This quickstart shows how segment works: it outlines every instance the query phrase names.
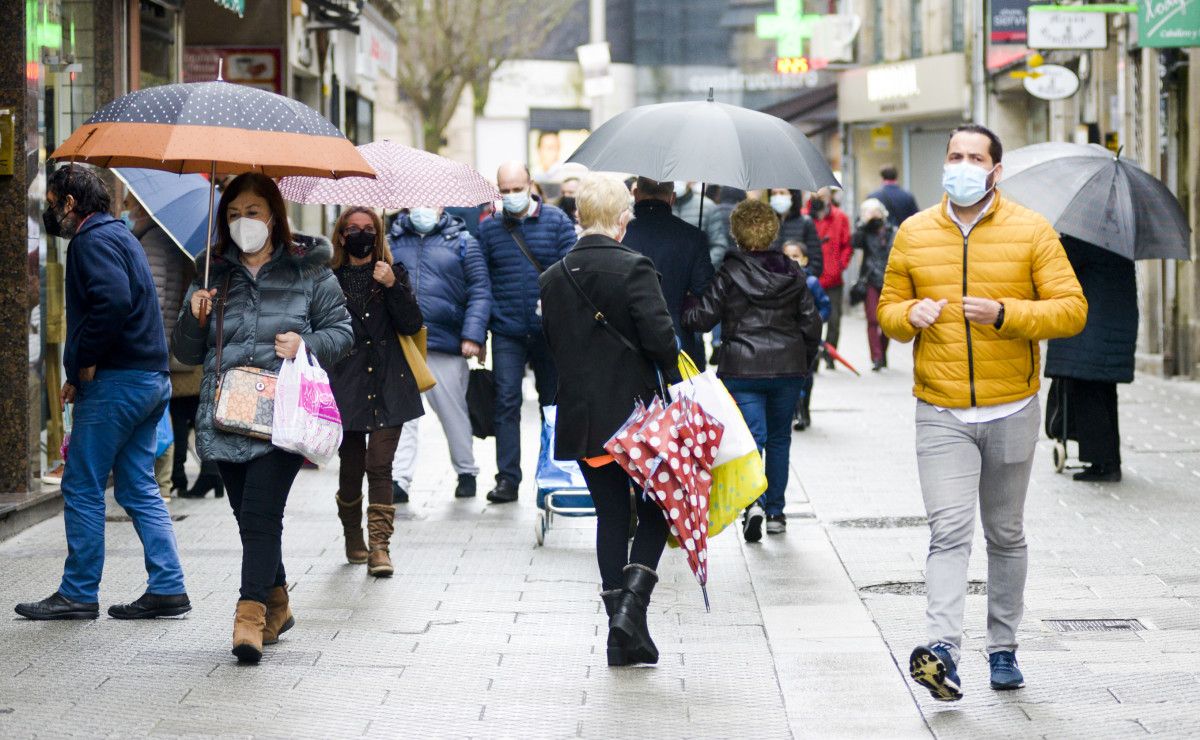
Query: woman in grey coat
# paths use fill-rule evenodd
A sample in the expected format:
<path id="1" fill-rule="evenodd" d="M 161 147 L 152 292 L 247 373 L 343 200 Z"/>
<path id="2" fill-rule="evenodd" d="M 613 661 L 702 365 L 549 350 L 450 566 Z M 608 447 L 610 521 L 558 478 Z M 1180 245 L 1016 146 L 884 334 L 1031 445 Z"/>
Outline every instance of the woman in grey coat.
<path id="1" fill-rule="evenodd" d="M 233 652 L 241 661 L 258 662 L 264 644 L 274 644 L 280 634 L 293 626 L 281 553 L 283 514 L 288 494 L 304 458 L 276 448 L 266 441 L 215 429 L 213 422 L 215 392 L 219 374 L 242 365 L 278 372 L 284 359 L 294 358 L 302 345 L 312 352 L 324 368 L 332 367 L 352 346 L 353 334 L 342 291 L 327 263 L 333 251 L 325 238 L 294 235 L 289 230 L 284 202 L 273 180 L 258 174 L 244 174 L 231 182 L 222 196 L 208 291 L 201 288 L 199 280 L 193 282 L 173 334 L 174 355 L 183 363 L 204 365 L 196 423 L 197 448 L 202 461 L 216 460 L 239 527 L 243 548 L 240 595 L 234 625 Z M 222 336 L 218 337 L 218 315 L 209 316 L 214 303 L 224 313 Z M 216 367 L 217 341 L 222 343 L 221 368 Z M 204 254 L 197 259 L 202 276 Z"/>

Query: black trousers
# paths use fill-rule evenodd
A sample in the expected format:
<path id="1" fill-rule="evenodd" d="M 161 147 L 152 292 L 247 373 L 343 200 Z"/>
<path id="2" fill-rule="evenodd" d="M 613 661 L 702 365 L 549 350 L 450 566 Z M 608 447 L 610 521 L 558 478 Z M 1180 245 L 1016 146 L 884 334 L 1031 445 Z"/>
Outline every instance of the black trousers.
<path id="1" fill-rule="evenodd" d="M 1067 438 L 1077 440 L 1079 447 L 1079 459 L 1086 463 L 1105 465 L 1117 465 L 1121 464 L 1119 428 L 1117 384 L 1110 382 L 1056 378 L 1052 380 L 1047 409 L 1047 432 L 1051 437 L 1062 438 L 1062 417 L 1064 401 L 1067 420 Z"/>
<path id="2" fill-rule="evenodd" d="M 271 587 L 286 585 L 286 576 L 282 561 L 281 544 L 284 510 L 290 489 L 303 462 L 303 456 L 275 449 L 265 456 L 243 463 L 219 462 L 218 466 L 238 525 L 243 548 L 240 599 L 265 603 Z"/>
<path id="3" fill-rule="evenodd" d="M 175 442 L 172 471 L 172 486 L 186 488 L 187 484 L 185 469 L 186 460 L 189 452 L 188 443 L 189 436 L 194 427 L 199 404 L 199 396 L 181 396 L 172 398 L 169 406 L 173 435 Z"/>
<path id="4" fill-rule="evenodd" d="M 633 487 L 636 500 L 637 525 L 631 549 L 628 540 L 632 511 L 630 491 L 632 480 L 616 462 L 595 469 L 581 460 L 580 467 L 589 489 L 597 515 L 596 552 L 604 591 L 620 589 L 624 583 L 623 570 L 627 564 L 635 563 L 656 570 L 667 539 L 668 525 L 661 509 L 653 502 L 646 499 L 638 487 Z"/>

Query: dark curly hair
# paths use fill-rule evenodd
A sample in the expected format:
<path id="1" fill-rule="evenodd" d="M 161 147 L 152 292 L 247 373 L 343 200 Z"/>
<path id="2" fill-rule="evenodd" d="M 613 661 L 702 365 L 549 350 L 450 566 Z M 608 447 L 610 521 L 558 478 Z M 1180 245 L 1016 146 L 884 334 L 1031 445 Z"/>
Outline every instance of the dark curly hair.
<path id="1" fill-rule="evenodd" d="M 64 206 L 67 195 L 73 197 L 75 204 L 74 213 L 84 216 L 99 212 L 106 213 L 111 212 L 111 196 L 107 186 L 92 167 L 73 163 L 56 169 L 47 180 L 47 192 L 53 194 L 59 207 Z"/>
<path id="2" fill-rule="evenodd" d="M 768 204 L 760 200 L 745 200 L 738 204 L 732 212 L 730 218 L 731 232 L 739 247 L 747 251 L 760 251 L 769 248 L 778 235 L 780 224 L 778 216 Z"/>

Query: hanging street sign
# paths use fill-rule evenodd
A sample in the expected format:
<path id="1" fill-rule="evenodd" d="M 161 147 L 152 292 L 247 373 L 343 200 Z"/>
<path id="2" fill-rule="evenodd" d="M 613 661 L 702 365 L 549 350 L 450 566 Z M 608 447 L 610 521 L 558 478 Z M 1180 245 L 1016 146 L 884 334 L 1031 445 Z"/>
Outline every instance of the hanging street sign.
<path id="1" fill-rule="evenodd" d="M 1034 49 L 1105 49 L 1108 43 L 1107 30 L 1107 14 L 1092 12 L 1078 12 L 1063 10 L 1061 6 L 1030 6 L 1028 16 L 1028 30 L 1027 45 Z"/>
<path id="2" fill-rule="evenodd" d="M 1138 33 L 1140 46 L 1152 48 L 1179 47 L 1200 47 L 1200 0 L 1142 0 L 1138 6 Z"/>
<path id="3" fill-rule="evenodd" d="M 775 0 L 776 13 L 757 15 L 756 20 L 756 35 L 763 40 L 775 40 L 777 48 L 776 57 L 797 57 L 804 56 L 804 40 L 812 38 L 822 15 L 804 13 L 803 0 Z"/>
<path id="4" fill-rule="evenodd" d="M 1073 96 L 1079 89 L 1080 81 L 1077 75 L 1070 69 L 1059 65 L 1043 64 L 1025 75 L 1023 81 L 1024 88 L 1033 96 L 1045 100 L 1059 100 Z"/>

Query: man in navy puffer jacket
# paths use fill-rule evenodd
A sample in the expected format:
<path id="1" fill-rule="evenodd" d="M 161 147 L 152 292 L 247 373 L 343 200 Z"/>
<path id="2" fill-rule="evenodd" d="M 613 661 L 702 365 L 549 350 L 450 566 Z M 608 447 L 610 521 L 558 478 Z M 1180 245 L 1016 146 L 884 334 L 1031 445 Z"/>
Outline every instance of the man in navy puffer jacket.
<path id="1" fill-rule="evenodd" d="M 530 176 L 527 167 L 519 162 L 507 162 L 498 168 L 497 183 L 503 198 L 502 208 L 480 225 L 480 244 L 491 280 L 492 290 L 491 330 L 493 337 L 493 367 L 495 383 L 495 423 L 498 473 L 495 487 L 487 496 L 491 503 L 515 502 L 522 477 L 520 465 L 520 413 L 523 399 L 521 387 L 527 363 L 533 366 L 540 406 L 552 404 L 557 391 L 557 374 L 541 327 L 538 278 L 540 273 L 561 259 L 576 243 L 574 224 L 563 211 L 530 195 Z M 520 234 L 531 254 L 526 256 L 513 235 Z"/>
<path id="2" fill-rule="evenodd" d="M 475 496 L 478 470 L 473 456 L 471 427 L 467 408 L 468 358 L 476 357 L 482 364 L 492 300 L 487 267 L 476 240 L 470 236 L 463 221 L 436 208 L 413 208 L 410 213 L 397 215 L 389 232 L 389 242 L 394 260 L 406 268 L 428 331 L 428 364 L 437 384 L 424 395 L 441 422 L 449 444 L 452 465 L 458 477 L 455 495 L 458 499 Z M 405 423 L 393 463 L 393 489 L 396 502 L 407 502 L 417 458 L 419 419 Z"/>

